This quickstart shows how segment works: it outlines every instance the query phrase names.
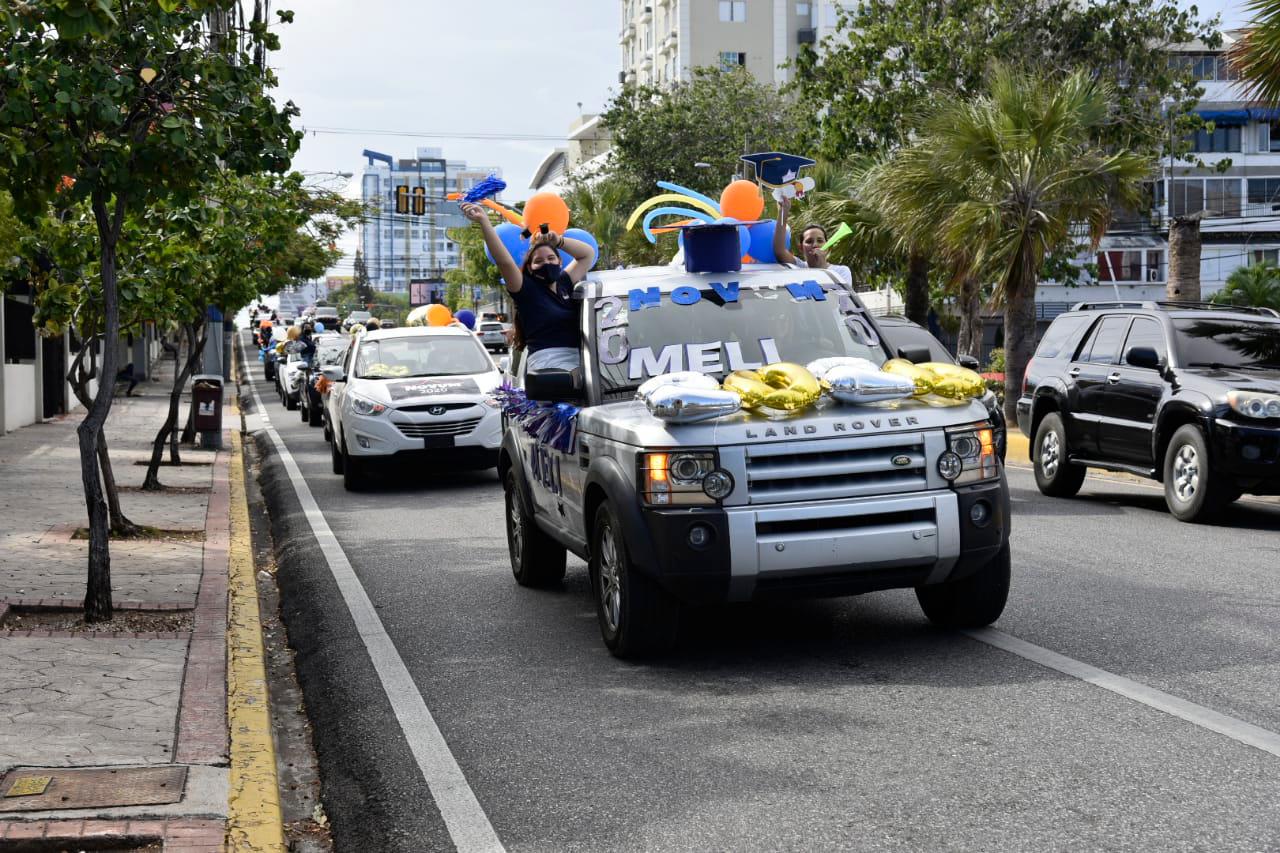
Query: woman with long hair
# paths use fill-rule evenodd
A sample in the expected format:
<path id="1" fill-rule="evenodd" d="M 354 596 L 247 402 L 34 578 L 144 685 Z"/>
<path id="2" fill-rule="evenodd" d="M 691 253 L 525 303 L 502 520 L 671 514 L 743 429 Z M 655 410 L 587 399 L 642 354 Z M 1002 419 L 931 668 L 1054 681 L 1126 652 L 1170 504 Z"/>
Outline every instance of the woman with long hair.
<path id="1" fill-rule="evenodd" d="M 797 257 L 786 246 L 787 221 L 792 199 L 784 197 L 779 201 L 777 224 L 774 231 L 773 246 L 775 256 L 779 262 L 802 268 L 817 269 L 829 269 L 841 282 L 852 286 L 852 273 L 848 266 L 840 265 L 832 265 L 828 263 L 826 251 L 822 248 L 829 238 L 823 225 L 814 223 L 805 225 L 799 232 L 799 248 L 801 257 Z"/>
<path id="2" fill-rule="evenodd" d="M 518 266 L 502 242 L 483 207 L 477 204 L 462 204 L 463 215 L 480 227 L 486 244 L 499 270 L 516 307 L 516 326 L 527 350 L 527 370 L 558 369 L 570 370 L 580 365 L 579 347 L 580 339 L 578 319 L 580 303 L 573 301 L 573 286 L 584 278 L 595 260 L 595 250 L 587 243 L 562 236 L 553 231 L 534 233 L 523 263 Z M 567 252 L 573 260 L 562 269 L 560 250 Z"/>

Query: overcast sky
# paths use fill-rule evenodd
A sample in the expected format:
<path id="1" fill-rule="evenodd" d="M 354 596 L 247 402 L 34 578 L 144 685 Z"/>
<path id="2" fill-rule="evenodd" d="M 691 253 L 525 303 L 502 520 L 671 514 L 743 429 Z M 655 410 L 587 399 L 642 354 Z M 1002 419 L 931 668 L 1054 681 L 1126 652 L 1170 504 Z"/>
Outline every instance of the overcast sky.
<path id="1" fill-rule="evenodd" d="M 296 23 L 276 28 L 284 46 L 271 57 L 280 79 L 279 98 L 293 100 L 303 111 L 297 125 L 309 129 L 293 166 L 300 171 L 360 172 L 364 162 L 359 153 L 366 147 L 398 157 L 411 157 L 417 146 L 439 146 L 447 158 L 464 159 L 472 166 L 500 168 L 509 188 L 504 200 L 526 199 L 534 169 L 567 133 L 569 125 L 581 112 L 598 112 L 616 85 L 620 64 L 618 0 L 307 0 L 295 3 L 277 0 L 275 8 L 294 8 Z M 1203 17 L 1222 12 L 1224 26 L 1239 26 L 1245 18 L 1242 3 L 1211 0 L 1198 4 Z M 343 243 L 349 255 L 334 273 L 349 274 L 355 243 L 352 237 Z M 328 133 L 323 128 L 351 129 L 358 132 Z M 466 138 L 469 134 L 501 138 Z M 347 191 L 359 192 L 354 181 Z"/>

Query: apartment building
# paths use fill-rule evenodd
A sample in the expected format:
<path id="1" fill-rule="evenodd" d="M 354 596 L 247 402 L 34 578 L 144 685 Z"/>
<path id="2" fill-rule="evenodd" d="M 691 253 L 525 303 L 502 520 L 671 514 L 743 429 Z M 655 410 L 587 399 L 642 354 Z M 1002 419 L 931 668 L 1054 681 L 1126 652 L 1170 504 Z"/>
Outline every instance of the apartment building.
<path id="1" fill-rule="evenodd" d="M 1204 299 L 1219 291 L 1236 268 L 1266 260 L 1280 262 L 1280 108 L 1258 105 L 1245 98 L 1234 70 L 1226 62 L 1225 53 L 1241 32 L 1228 31 L 1221 47 L 1212 49 L 1201 43 L 1182 44 L 1170 50 L 1170 61 L 1194 72 L 1205 92 L 1195 111 L 1213 123 L 1213 131 L 1200 131 L 1190 141 L 1192 150 L 1183 158 L 1162 161 L 1153 188 L 1154 208 L 1150 217 L 1119 214 L 1094 257 L 1082 259 L 1095 261 L 1099 274 L 1077 288 L 1044 284 L 1038 291 L 1042 314 L 1049 317 L 1069 304 L 1084 299 L 1164 299 L 1168 272 L 1168 226 L 1170 217 L 1201 213 L 1201 290 Z"/>
<path id="2" fill-rule="evenodd" d="M 785 64 L 796 57 L 802 44 L 818 44 L 835 30 L 839 6 L 852 5 L 846 0 L 812 0 L 803 3 L 796 0 L 620 0 L 622 22 L 619 37 L 622 59 L 619 83 L 666 85 L 688 78 L 691 68 L 707 66 L 727 69 L 743 65 L 759 80 L 784 84 L 789 76 Z"/>
<path id="3" fill-rule="evenodd" d="M 589 175 L 597 165 L 601 164 L 610 149 L 611 135 L 598 116 L 594 114 L 583 114 L 571 124 L 565 145 L 554 148 L 541 162 L 535 170 L 529 185 L 530 190 L 562 193 L 566 189 L 564 178 L 569 174 Z"/>
<path id="4" fill-rule="evenodd" d="M 445 200 L 449 192 L 465 192 L 490 174 L 502 175 L 499 169 L 469 166 L 465 161 L 445 159 L 440 148 L 419 147 L 412 158 L 395 158 L 383 153 L 367 150 L 363 152 L 366 162 L 362 176 L 362 197 L 367 213 L 360 230 L 360 244 L 372 287 L 381 291 L 408 292 L 410 282 L 421 284 L 434 297 L 443 293 L 443 271 L 459 265 L 459 248 L 447 238 L 446 229 L 467 225 L 456 203 Z M 411 203 L 415 189 L 422 188 L 425 196 L 422 215 L 402 214 L 396 212 L 396 187 L 407 186 Z"/>

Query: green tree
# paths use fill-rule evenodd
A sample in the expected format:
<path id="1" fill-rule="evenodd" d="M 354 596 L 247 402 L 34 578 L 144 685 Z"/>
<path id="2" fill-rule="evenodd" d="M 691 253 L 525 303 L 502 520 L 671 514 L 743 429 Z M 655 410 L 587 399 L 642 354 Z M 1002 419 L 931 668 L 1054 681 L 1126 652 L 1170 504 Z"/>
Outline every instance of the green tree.
<path id="1" fill-rule="evenodd" d="M 1212 297 L 1214 302 L 1246 306 L 1270 308 L 1280 312 L 1280 267 L 1271 262 L 1263 262 L 1237 268 L 1227 278 L 1224 288 Z"/>
<path id="2" fill-rule="evenodd" d="M 233 0 L 60 0 L 55 3 L 7 4 L 0 37 L 7 63 L 0 70 L 0 140 L 9 157 L 6 182 L 20 212 L 29 217 L 40 217 L 65 176 L 75 181 L 67 191 L 73 199 L 88 201 L 95 227 L 105 347 L 100 388 L 78 430 L 82 479 L 90 530 L 85 618 L 94 622 L 112 616 L 107 512 L 95 464 L 97 442 L 110 408 L 117 361 L 115 342 L 121 329 L 118 249 L 127 216 L 163 198 L 191 198 L 200 192 L 208 176 L 222 169 L 235 173 L 285 169 L 301 137 L 288 126 L 295 106 L 277 107 L 268 94 L 276 79 L 248 56 L 240 41 L 211 36 L 204 15 L 232 8 Z M 261 50 L 279 44 L 264 21 L 255 21 L 247 44 Z"/>
<path id="3" fill-rule="evenodd" d="M 1011 389 L 1020 388 L 1024 371 L 1035 345 L 1036 321 L 1034 297 L 1040 271 L 1051 253 L 1074 252 L 1073 229 L 1083 223 L 1094 249 L 1110 221 L 1114 202 L 1132 206 L 1141 198 L 1141 183 L 1153 166 L 1151 159 L 1129 151 L 1108 151 L 1093 141 L 1111 113 L 1110 87 L 1079 70 L 1064 79 L 1023 74 L 996 66 L 990 77 L 990 93 L 968 101 L 944 103 L 925 118 L 921 138 L 899 151 L 872 176 L 875 191 L 895 225 L 910 230 L 933 229 L 937 256 L 978 278 L 991 277 L 1005 306 L 1006 384 Z M 1006 415 L 1013 421 L 1016 393 L 1009 393 L 1005 401 Z"/>
<path id="4" fill-rule="evenodd" d="M 596 266 L 601 269 L 608 269 L 615 265 L 616 247 L 625 230 L 625 224 L 630 212 L 628 203 L 629 197 L 625 183 L 615 178 L 596 181 L 592 183 L 577 182 L 565 197 L 572 214 L 570 222 L 594 235 L 599 245 L 599 255 Z"/>
<path id="5" fill-rule="evenodd" d="M 478 228 L 461 227 L 446 229 L 447 237 L 459 246 L 460 263 L 457 267 L 445 271 L 444 278 L 448 286 L 446 293 L 446 302 L 455 297 L 461 303 L 464 287 L 481 286 L 487 296 L 491 294 L 496 305 L 504 306 L 506 291 L 496 266 L 486 257 L 483 239 Z M 457 306 L 450 304 L 451 311 L 461 307 L 469 307 L 470 295 L 468 290 L 465 304 Z"/>
<path id="6" fill-rule="evenodd" d="M 760 82 L 742 67 L 726 72 L 708 68 L 693 69 L 691 79 L 668 88 L 653 86 L 626 86 L 607 103 L 601 118 L 612 134 L 612 156 L 602 175 L 619 180 L 626 189 L 628 208 L 657 192 L 656 180 L 671 181 L 716 198 L 743 166 L 739 158 L 746 153 L 771 150 L 805 151 L 815 140 L 813 119 L 803 113 L 793 98 L 785 97 L 776 87 Z"/>
<path id="7" fill-rule="evenodd" d="M 354 261 L 353 274 L 353 283 L 357 300 L 363 304 L 374 302 L 374 296 L 369 277 L 366 263 L 361 250 L 357 249 Z"/>
<path id="8" fill-rule="evenodd" d="M 1266 103 L 1280 102 L 1280 0 L 1250 0 L 1245 5 L 1252 17 L 1251 23 L 1241 38 L 1232 45 L 1228 52 L 1229 58 L 1239 72 L 1243 83 L 1246 97 L 1250 100 Z"/>

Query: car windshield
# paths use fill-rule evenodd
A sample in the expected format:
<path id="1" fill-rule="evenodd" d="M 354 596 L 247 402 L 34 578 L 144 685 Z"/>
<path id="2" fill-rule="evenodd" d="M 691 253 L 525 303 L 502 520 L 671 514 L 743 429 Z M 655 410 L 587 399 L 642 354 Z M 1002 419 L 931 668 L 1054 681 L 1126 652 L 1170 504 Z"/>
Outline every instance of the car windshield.
<path id="1" fill-rule="evenodd" d="M 361 344 L 356 359 L 355 377 L 369 379 L 464 375 L 483 373 L 494 369 L 493 364 L 479 343 L 469 336 L 426 335 L 411 337 L 400 337 L 367 341 Z"/>
<path id="2" fill-rule="evenodd" d="M 752 288 L 718 285 L 699 291 L 692 287 L 679 288 L 655 301 L 656 291 L 633 291 L 630 297 L 605 297 L 594 300 L 596 347 L 603 393 L 611 395 L 632 390 L 648 378 L 665 373 L 686 370 L 698 371 L 720 379 L 732 371 L 780 361 L 804 364 L 818 358 L 834 356 L 862 357 L 881 365 L 888 357 L 861 305 L 846 291 L 799 284 Z M 638 293 L 646 297 L 635 302 L 646 306 L 632 311 L 632 301 Z"/>
<path id="3" fill-rule="evenodd" d="M 895 353 L 903 349 L 912 348 L 925 348 L 930 352 L 930 361 L 944 363 L 955 363 L 955 359 L 939 340 L 926 330 L 912 325 L 886 322 L 881 324 L 880 328 L 889 347 Z"/>
<path id="4" fill-rule="evenodd" d="M 317 359 L 320 364 L 326 366 L 339 364 L 343 360 L 349 346 L 349 340 L 334 335 L 331 339 L 320 339 L 317 344 Z"/>
<path id="5" fill-rule="evenodd" d="M 1184 366 L 1231 367 L 1280 367 L 1280 321 L 1268 320 L 1209 318 L 1175 318 L 1173 322 L 1179 359 Z"/>
<path id="6" fill-rule="evenodd" d="M 370 319 L 372 316 L 370 312 L 366 311 L 352 311 L 349 316 L 350 319 L 358 321 L 362 321 Z"/>

